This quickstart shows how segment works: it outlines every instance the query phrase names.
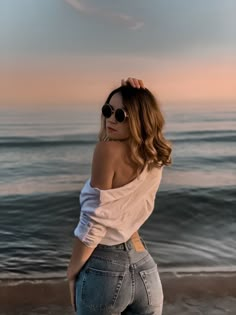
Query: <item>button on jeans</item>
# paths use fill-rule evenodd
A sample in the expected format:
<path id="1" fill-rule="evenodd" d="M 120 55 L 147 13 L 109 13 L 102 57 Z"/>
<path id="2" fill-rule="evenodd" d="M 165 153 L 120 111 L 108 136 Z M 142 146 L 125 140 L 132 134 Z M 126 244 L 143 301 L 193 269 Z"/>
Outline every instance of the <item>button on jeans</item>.
<path id="1" fill-rule="evenodd" d="M 130 239 L 127 242 L 111 246 L 99 244 L 94 251 L 88 260 L 77 275 L 75 284 L 76 286 L 75 292 L 76 310 L 76 315 L 129 315 L 133 314 L 138 315 L 161 315 L 163 304 L 163 292 L 157 265 L 149 252 L 144 240 L 140 237 L 145 248 L 144 251 L 136 251 Z"/>

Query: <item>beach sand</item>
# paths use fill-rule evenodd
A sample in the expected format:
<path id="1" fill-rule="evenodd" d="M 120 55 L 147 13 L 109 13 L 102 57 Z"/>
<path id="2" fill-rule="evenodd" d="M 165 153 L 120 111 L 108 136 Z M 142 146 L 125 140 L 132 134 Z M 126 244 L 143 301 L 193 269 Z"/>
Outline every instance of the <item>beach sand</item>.
<path id="1" fill-rule="evenodd" d="M 184 298 L 176 300 L 174 303 L 164 303 L 163 311 L 162 315 L 227 315 L 236 315 L 236 297 L 225 297 L 223 298 L 214 298 L 198 299 Z M 70 306 L 48 305 L 50 306 L 29 306 L 13 308 L 6 310 L 0 311 L 0 315 L 73 315 L 75 314 Z"/>
<path id="2" fill-rule="evenodd" d="M 163 310 L 163 315 L 198 315 L 202 314 L 211 315 L 236 315 L 236 273 L 206 274 L 164 274 L 160 273 L 165 298 Z M 69 297 L 68 284 L 66 279 L 53 279 L 31 280 L 2 280 L 0 283 L 0 315 L 44 315 L 48 314 L 57 315 L 66 315 L 75 314 L 72 310 L 69 301 Z"/>

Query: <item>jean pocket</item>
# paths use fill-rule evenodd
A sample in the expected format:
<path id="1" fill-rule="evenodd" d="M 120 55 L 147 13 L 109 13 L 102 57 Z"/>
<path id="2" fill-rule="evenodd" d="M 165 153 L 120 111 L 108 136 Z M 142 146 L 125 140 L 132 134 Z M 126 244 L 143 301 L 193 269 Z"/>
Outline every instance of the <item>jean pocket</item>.
<path id="1" fill-rule="evenodd" d="M 158 271 L 157 264 L 155 264 L 152 268 L 141 271 L 139 273 L 143 281 L 147 296 L 149 306 L 150 305 L 157 306 L 162 305 L 163 301 L 163 291 L 161 282 Z"/>
<path id="2" fill-rule="evenodd" d="M 102 270 L 91 267 L 88 267 L 85 271 L 82 284 L 81 291 L 81 299 L 89 308 L 96 309 L 94 308 L 102 309 L 112 307 L 114 307 L 120 291 L 125 275 L 125 271 L 114 271 Z"/>

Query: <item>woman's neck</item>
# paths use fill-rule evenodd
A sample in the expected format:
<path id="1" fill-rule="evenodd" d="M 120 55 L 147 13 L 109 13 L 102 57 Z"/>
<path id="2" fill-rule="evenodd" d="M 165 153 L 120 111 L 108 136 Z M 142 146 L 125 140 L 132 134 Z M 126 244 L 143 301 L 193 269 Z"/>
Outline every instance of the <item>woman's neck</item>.
<path id="1" fill-rule="evenodd" d="M 130 138 L 120 139 L 115 139 L 107 137 L 103 140 L 106 141 L 118 141 L 123 142 L 128 140 Z"/>

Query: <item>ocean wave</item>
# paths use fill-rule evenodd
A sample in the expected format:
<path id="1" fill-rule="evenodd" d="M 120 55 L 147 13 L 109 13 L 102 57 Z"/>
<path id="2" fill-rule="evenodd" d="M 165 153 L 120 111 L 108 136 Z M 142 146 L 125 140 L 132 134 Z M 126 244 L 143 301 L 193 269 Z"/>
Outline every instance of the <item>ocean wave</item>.
<path id="1" fill-rule="evenodd" d="M 0 137 L 0 144 L 1 148 L 9 148 L 14 147 L 26 148 L 54 146 L 61 146 L 82 145 L 92 145 L 97 143 L 97 141 L 95 137 L 88 139 L 84 138 L 80 139 L 81 137 L 82 136 L 73 137 L 69 137 L 63 136 L 65 137 L 45 137 L 44 139 L 40 137 Z"/>
<path id="2" fill-rule="evenodd" d="M 0 137 L 0 144 L 1 148 L 7 148 L 16 147 L 21 148 L 36 147 L 59 146 L 87 145 L 93 145 L 98 142 L 98 138 L 97 134 L 69 134 L 67 135 L 43 136 L 36 137 L 16 136 Z M 212 142 L 236 142 L 236 132 L 233 130 L 221 130 L 217 131 L 213 130 L 200 130 L 198 131 L 177 131 L 169 133 L 167 138 L 174 143 L 181 143 Z"/>

